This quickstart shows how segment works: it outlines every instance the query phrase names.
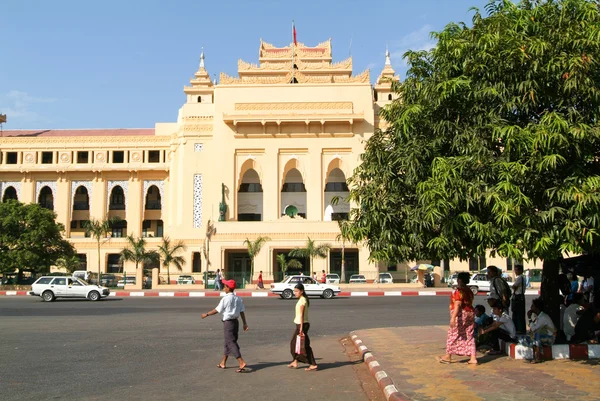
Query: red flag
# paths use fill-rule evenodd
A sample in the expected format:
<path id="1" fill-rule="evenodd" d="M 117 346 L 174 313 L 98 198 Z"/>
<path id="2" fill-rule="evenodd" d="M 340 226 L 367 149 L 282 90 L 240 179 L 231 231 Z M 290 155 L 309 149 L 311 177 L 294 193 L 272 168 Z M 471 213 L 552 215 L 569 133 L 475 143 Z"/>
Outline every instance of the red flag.
<path id="1" fill-rule="evenodd" d="M 293 41 L 295 46 L 297 46 L 297 40 L 295 24 L 293 21 Z"/>

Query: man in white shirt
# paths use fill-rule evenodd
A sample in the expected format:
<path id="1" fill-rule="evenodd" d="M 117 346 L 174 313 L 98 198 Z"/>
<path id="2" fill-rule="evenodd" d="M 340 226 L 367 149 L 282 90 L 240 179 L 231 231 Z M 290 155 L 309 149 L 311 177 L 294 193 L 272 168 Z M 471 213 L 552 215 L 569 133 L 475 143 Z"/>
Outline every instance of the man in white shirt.
<path id="1" fill-rule="evenodd" d="M 541 298 L 537 298 L 532 301 L 531 307 L 527 314 L 529 319 L 529 339 L 533 346 L 534 359 L 532 363 L 538 363 L 542 361 L 542 357 L 541 350 L 542 346 L 553 346 L 557 331 L 551 318 L 543 310 L 545 305 Z"/>
<path id="2" fill-rule="evenodd" d="M 493 314 L 492 313 L 493 323 L 484 329 L 481 329 L 479 333 L 481 335 L 489 333 L 491 344 L 494 349 L 488 353 L 491 355 L 499 355 L 504 353 L 500 349 L 499 340 L 503 340 L 507 342 L 516 342 L 516 331 L 514 323 L 510 317 L 503 309 L 501 303 L 498 301 L 493 304 L 492 308 Z"/>
<path id="3" fill-rule="evenodd" d="M 582 306 L 584 302 L 583 294 L 579 293 L 574 293 L 572 303 L 565 309 L 563 317 L 563 330 L 567 340 L 570 341 L 575 334 L 575 329 L 579 316 L 578 312 L 582 310 Z"/>
<path id="4" fill-rule="evenodd" d="M 234 280 L 223 280 L 224 290 L 226 294 L 220 301 L 217 307 L 209 312 L 202 315 L 202 319 L 218 313 L 222 313 L 222 320 L 224 324 L 224 355 L 217 367 L 221 369 L 225 369 L 227 360 L 229 355 L 233 355 L 239 362 L 239 367 L 236 372 L 241 373 L 246 371 L 246 364 L 241 355 L 239 346 L 237 342 L 239 330 L 239 322 L 238 317 L 242 318 L 244 331 L 248 331 L 249 328 L 246 321 L 244 304 L 241 298 L 234 294 L 236 284 Z"/>

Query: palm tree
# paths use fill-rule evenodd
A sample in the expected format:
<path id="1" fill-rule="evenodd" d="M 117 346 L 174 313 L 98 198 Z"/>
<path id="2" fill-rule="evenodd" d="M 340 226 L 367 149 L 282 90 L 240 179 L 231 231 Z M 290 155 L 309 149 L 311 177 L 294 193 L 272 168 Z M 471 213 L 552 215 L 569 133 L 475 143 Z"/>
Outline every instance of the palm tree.
<path id="1" fill-rule="evenodd" d="M 98 259 L 98 284 L 100 284 L 101 276 L 101 259 L 100 254 L 101 240 L 108 237 L 109 233 L 111 233 L 113 225 L 121 220 L 119 217 L 112 217 L 99 220 L 92 218 L 84 223 L 83 227 L 86 231 L 86 234 L 91 236 L 96 239 L 97 243 Z"/>
<path id="2" fill-rule="evenodd" d="M 185 251 L 187 248 L 183 241 L 178 241 L 172 245 L 170 237 L 164 237 L 162 240 L 162 244 L 158 247 L 158 252 L 163 261 L 163 265 L 167 270 L 168 282 L 170 285 L 170 274 L 169 267 L 172 263 L 180 272 L 185 262 L 185 258 L 182 256 L 175 256 L 180 251 Z"/>
<path id="3" fill-rule="evenodd" d="M 306 244 L 304 248 L 296 248 L 289 252 L 289 256 L 296 257 L 310 258 L 310 267 L 309 271 L 314 269 L 314 258 L 326 258 L 329 250 L 331 249 L 331 245 L 325 244 L 316 245 L 315 241 L 310 239 L 310 237 L 308 237 Z"/>
<path id="4" fill-rule="evenodd" d="M 284 278 L 288 267 L 288 264 L 286 259 L 286 255 L 282 253 L 281 253 L 276 256 L 276 260 L 279 265 L 279 266 Z"/>
<path id="5" fill-rule="evenodd" d="M 303 267 L 301 262 L 300 262 L 296 259 L 292 259 L 287 262 L 286 270 L 289 268 L 301 271 Z"/>
<path id="6" fill-rule="evenodd" d="M 347 239 L 353 242 L 349 237 L 350 223 L 348 220 L 337 220 L 338 225 L 341 233 L 336 236 L 336 240 L 342 242 L 341 266 L 341 282 L 344 283 L 346 282 L 345 259 L 345 243 Z"/>
<path id="7" fill-rule="evenodd" d="M 259 253 L 261 249 L 266 242 L 272 240 L 266 236 L 259 236 L 256 240 L 252 241 L 247 238 L 244 242 L 247 247 L 248 254 L 251 259 L 251 271 L 250 280 L 251 282 L 253 277 L 254 271 L 254 264 L 255 258 Z"/>
<path id="8" fill-rule="evenodd" d="M 66 255 L 57 260 L 57 266 L 65 269 L 68 273 L 72 273 L 76 270 L 80 269 L 82 265 L 81 260 L 75 255 Z"/>
<path id="9" fill-rule="evenodd" d="M 125 262 L 126 261 L 130 261 L 134 262 L 137 270 L 140 263 L 154 263 L 160 261 L 160 256 L 158 252 L 154 250 L 148 251 L 146 249 L 146 240 L 142 238 L 135 239 L 131 234 L 127 238 L 128 245 L 121 251 L 120 255 L 120 259 Z"/>

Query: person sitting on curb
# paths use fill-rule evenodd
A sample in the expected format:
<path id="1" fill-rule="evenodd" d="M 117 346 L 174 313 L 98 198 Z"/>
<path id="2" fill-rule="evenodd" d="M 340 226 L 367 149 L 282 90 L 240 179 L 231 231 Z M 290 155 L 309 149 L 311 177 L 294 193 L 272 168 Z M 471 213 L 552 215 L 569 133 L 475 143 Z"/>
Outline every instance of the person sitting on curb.
<path id="1" fill-rule="evenodd" d="M 477 304 L 474 309 L 475 315 L 475 331 L 476 345 L 478 346 L 485 345 L 489 344 L 489 335 L 478 335 L 479 329 L 483 329 L 487 327 L 493 323 L 493 319 L 485 313 L 486 309 L 483 305 Z"/>
<path id="2" fill-rule="evenodd" d="M 491 355 L 500 355 L 504 353 L 500 349 L 500 345 L 499 340 L 503 340 L 507 342 L 516 342 L 516 331 L 514 323 L 508 314 L 504 311 L 501 303 L 491 299 L 493 305 L 492 308 L 492 313 L 493 323 L 486 328 L 480 329 L 479 334 L 482 335 L 489 334 L 492 350 L 488 353 Z"/>
<path id="3" fill-rule="evenodd" d="M 571 339 L 571 343 L 579 343 L 586 342 L 594 344 L 598 342 L 598 337 L 600 334 L 600 302 L 598 301 L 593 304 L 588 304 L 583 312 L 582 311 L 579 319 L 575 327 L 575 333 Z"/>
<path id="4" fill-rule="evenodd" d="M 542 362 L 542 346 L 553 346 L 556 337 L 557 331 L 549 315 L 544 312 L 545 305 L 541 298 L 537 298 L 532 301 L 531 307 L 527 314 L 529 321 L 528 343 L 532 344 L 533 348 L 533 357 L 532 363 L 538 363 Z"/>

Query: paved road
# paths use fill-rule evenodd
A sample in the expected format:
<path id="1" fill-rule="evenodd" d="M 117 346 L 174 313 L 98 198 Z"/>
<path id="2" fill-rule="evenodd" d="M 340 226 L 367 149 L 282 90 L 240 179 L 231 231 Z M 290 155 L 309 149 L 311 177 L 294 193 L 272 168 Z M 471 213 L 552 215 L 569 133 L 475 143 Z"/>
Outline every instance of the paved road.
<path id="1" fill-rule="evenodd" d="M 200 314 L 213 308 L 219 299 L 195 298 L 107 299 L 97 303 L 77 300 L 61 300 L 47 304 L 34 297 L 0 298 L 0 331 L 3 339 L 0 345 L 0 392 L 2 400 L 45 399 L 76 400 L 114 399 L 118 398 L 151 400 L 224 399 L 278 400 L 296 395 L 299 399 L 324 400 L 368 400 L 340 340 L 352 330 L 369 328 L 444 324 L 447 320 L 447 297 L 391 297 L 339 298 L 331 300 L 312 299 L 310 313 L 312 341 L 321 371 L 313 372 L 287 369 L 294 302 L 272 298 L 244 298 L 251 331 L 240 334 L 240 343 L 244 357 L 253 369 L 252 373 L 238 374 L 233 369 L 221 370 L 216 368 L 222 349 L 222 324 L 218 316 L 200 320 Z M 484 303 L 483 296 L 476 300 Z"/>

